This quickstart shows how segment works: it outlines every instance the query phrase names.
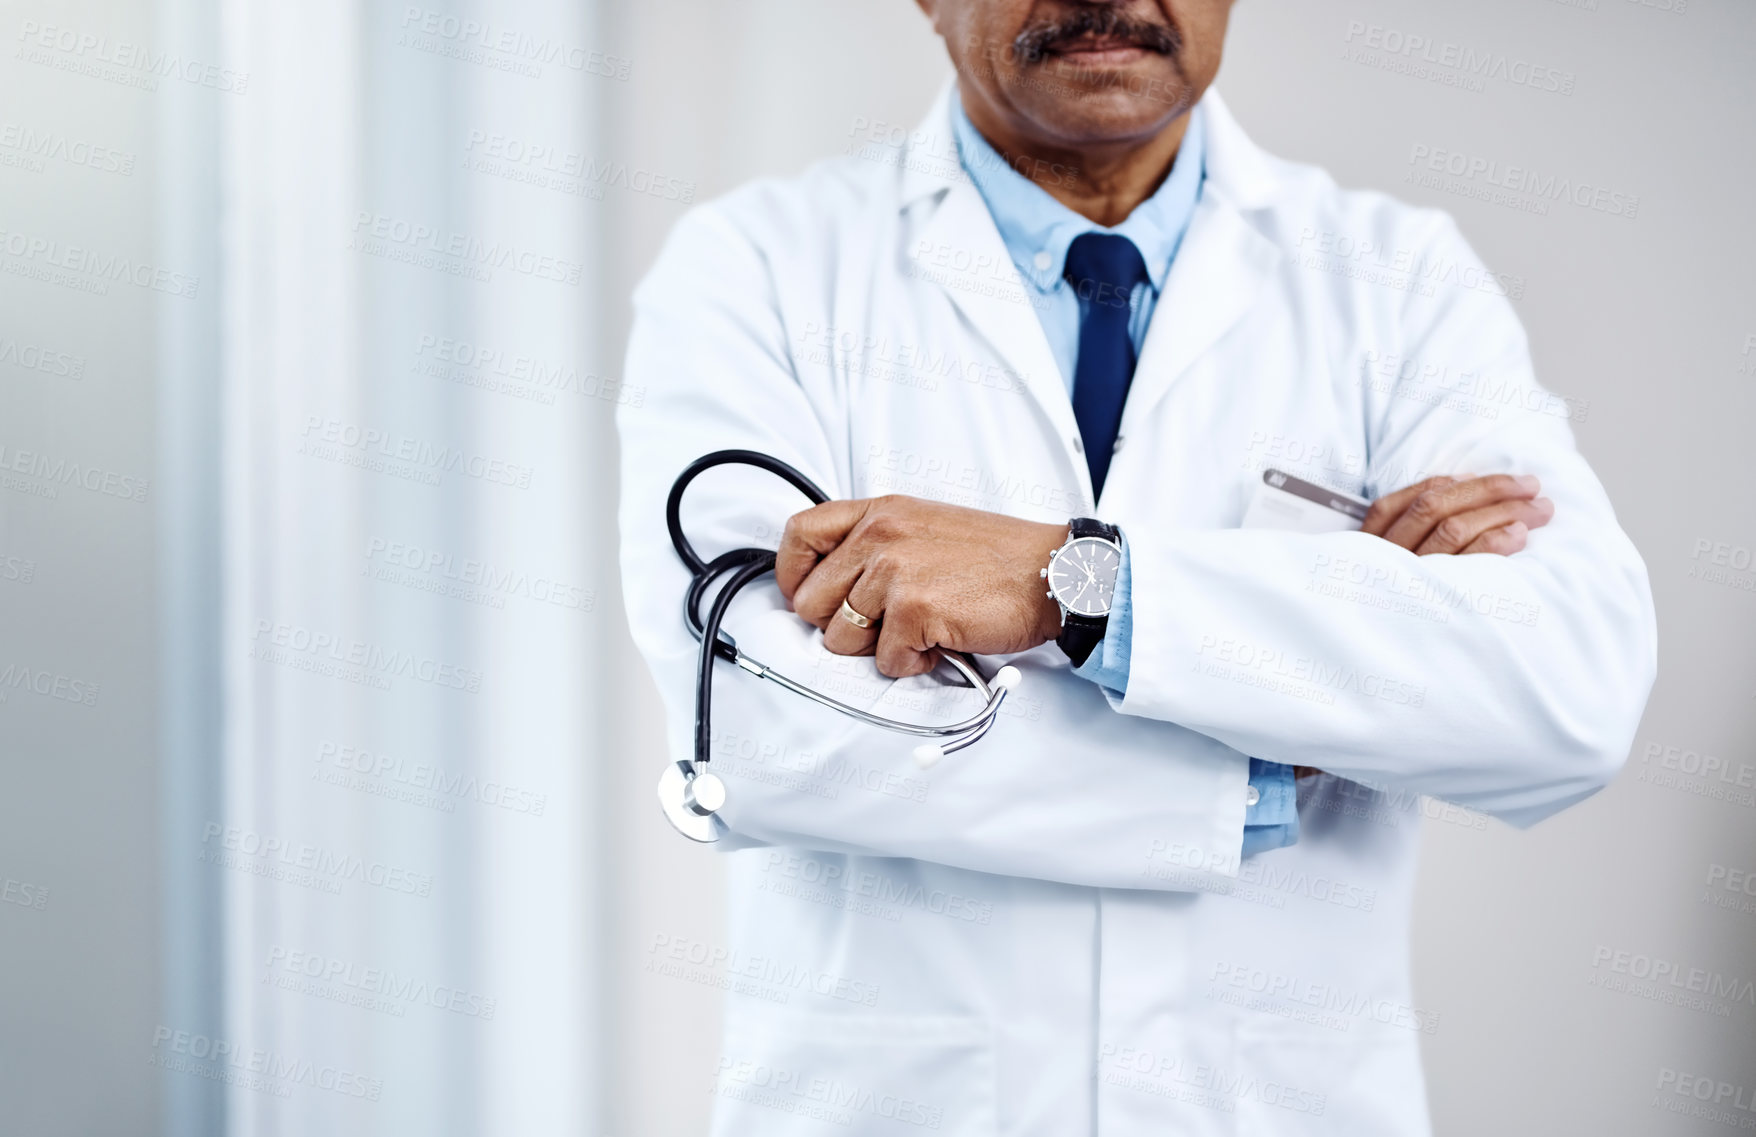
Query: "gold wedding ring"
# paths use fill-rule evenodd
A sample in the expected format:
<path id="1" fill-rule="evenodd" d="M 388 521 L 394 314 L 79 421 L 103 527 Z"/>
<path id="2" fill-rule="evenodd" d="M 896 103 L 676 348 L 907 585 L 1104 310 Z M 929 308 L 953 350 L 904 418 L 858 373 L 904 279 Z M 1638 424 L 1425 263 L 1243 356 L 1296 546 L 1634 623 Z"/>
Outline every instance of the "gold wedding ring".
<path id="1" fill-rule="evenodd" d="M 856 611 L 845 598 L 841 603 L 838 615 L 843 619 L 861 629 L 867 629 L 873 627 L 874 621 Z"/>

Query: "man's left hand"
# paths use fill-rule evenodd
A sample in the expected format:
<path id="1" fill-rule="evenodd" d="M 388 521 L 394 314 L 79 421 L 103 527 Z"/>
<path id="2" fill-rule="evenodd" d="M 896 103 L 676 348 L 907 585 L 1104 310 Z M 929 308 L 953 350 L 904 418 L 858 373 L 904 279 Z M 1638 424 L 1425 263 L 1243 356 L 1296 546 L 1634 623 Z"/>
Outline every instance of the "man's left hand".
<path id="1" fill-rule="evenodd" d="M 935 648 L 985 654 L 1018 653 L 1058 637 L 1061 617 L 1039 573 L 1068 535 L 1067 524 L 1046 524 L 899 495 L 829 502 L 796 514 L 788 520 L 777 556 L 776 581 L 796 612 L 824 632 L 824 647 L 839 655 L 875 654 L 878 671 L 893 679 L 928 672 L 936 662 Z M 873 623 L 864 630 L 838 614 L 844 598 L 853 610 Z"/>

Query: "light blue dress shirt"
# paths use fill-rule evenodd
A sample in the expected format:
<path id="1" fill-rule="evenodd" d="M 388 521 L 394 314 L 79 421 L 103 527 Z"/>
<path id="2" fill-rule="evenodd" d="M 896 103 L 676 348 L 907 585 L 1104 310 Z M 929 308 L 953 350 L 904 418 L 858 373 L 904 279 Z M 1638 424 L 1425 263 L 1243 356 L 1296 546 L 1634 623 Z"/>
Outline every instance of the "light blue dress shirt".
<path id="1" fill-rule="evenodd" d="M 968 120 L 958 98 L 951 99 L 951 111 L 961 162 L 984 200 L 1025 283 L 1038 293 L 1037 311 L 1069 394 L 1072 390 L 1083 302 L 1062 277 L 1067 250 L 1076 237 L 1091 231 L 1119 234 L 1132 240 L 1143 256 L 1149 275 L 1131 294 L 1129 331 L 1138 354 L 1154 310 L 1200 194 L 1204 171 L 1204 121 L 1200 107 L 1192 111 L 1186 133 L 1170 174 L 1155 193 L 1113 229 L 1101 227 L 1055 200 L 1049 193 L 1010 167 Z M 1249 782 L 1257 800 L 1247 805 L 1242 854 L 1246 856 L 1295 843 L 1299 833 L 1294 772 L 1290 766 L 1251 758 Z M 1105 639 L 1075 674 L 1119 693 L 1127 689 L 1131 645 L 1130 558 L 1124 534 L 1122 561 Z"/>

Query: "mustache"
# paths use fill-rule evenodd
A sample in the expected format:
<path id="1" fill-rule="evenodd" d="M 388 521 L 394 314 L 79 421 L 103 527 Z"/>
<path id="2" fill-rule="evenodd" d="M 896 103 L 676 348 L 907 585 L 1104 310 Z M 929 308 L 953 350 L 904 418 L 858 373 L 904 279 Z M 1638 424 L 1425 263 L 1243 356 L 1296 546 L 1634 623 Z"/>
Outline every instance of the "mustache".
<path id="1" fill-rule="evenodd" d="M 1112 39 L 1168 56 L 1175 56 L 1183 46 L 1182 37 L 1175 27 L 1138 19 L 1114 8 L 1081 7 L 1065 16 L 1036 23 L 1022 30 L 1013 41 L 1014 57 L 1026 64 L 1038 63 L 1056 51 L 1072 47 L 1084 39 Z"/>

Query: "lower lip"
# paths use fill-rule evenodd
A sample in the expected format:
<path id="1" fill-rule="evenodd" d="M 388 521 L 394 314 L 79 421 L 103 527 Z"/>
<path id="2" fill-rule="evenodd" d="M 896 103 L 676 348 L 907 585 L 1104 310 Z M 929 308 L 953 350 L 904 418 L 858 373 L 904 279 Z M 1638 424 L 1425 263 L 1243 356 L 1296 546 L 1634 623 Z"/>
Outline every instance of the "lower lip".
<path id="1" fill-rule="evenodd" d="M 1132 45 L 1119 47 L 1096 49 L 1077 49 L 1054 52 L 1059 58 L 1087 65 L 1096 66 L 1117 65 L 1131 63 L 1146 57 L 1151 54 L 1147 49 Z"/>

